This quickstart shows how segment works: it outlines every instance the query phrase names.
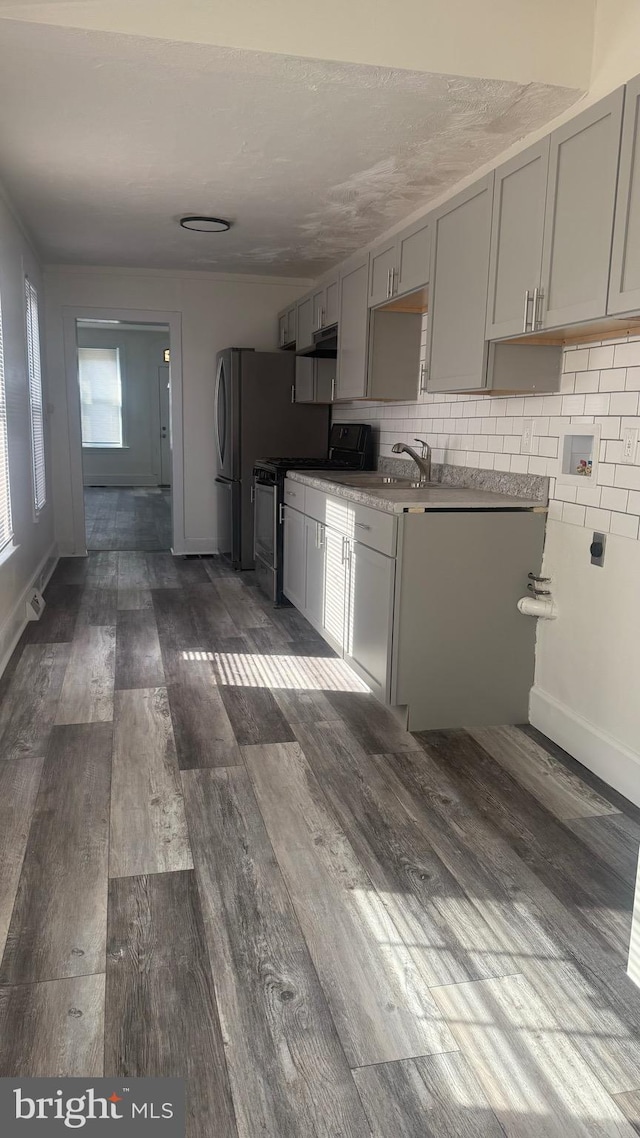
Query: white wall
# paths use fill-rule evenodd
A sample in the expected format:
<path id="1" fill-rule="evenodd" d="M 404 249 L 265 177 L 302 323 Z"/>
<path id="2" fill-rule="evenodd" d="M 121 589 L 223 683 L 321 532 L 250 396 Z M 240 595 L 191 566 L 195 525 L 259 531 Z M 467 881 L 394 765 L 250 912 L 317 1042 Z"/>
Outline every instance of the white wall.
<path id="1" fill-rule="evenodd" d="M 336 420 L 371 422 L 378 435 L 381 455 L 389 456 L 396 440 L 412 444 L 415 436 L 424 437 L 433 448 L 433 460 L 470 467 L 550 476 L 550 509 L 544 568 L 553 579 L 553 593 L 561 611 L 558 621 L 539 624 L 535 678 L 531 714 L 533 723 L 640 805 L 640 566 L 640 465 L 621 464 L 622 432 L 626 426 L 640 426 L 640 337 L 565 349 L 561 389 L 558 394 L 518 397 L 459 395 L 424 395 L 420 401 L 405 404 L 365 403 L 336 406 L 333 413 Z M 599 423 L 601 431 L 599 484 L 560 485 L 556 481 L 558 442 L 562 425 Z M 604 568 L 590 565 L 589 547 L 594 529 L 608 534 Z M 535 419 L 533 454 L 521 454 L 523 419 Z"/>
<path id="2" fill-rule="evenodd" d="M 199 273 L 54 267 L 46 271 L 47 325 L 47 355 L 51 385 L 54 486 L 56 509 L 56 533 L 61 552 L 76 553 L 73 531 L 67 392 L 63 330 L 63 314 L 78 310 L 116 308 L 180 313 L 182 329 L 183 415 L 184 449 L 184 535 L 179 535 L 185 552 L 216 552 L 214 435 L 214 376 L 216 352 L 231 345 L 275 350 L 277 338 L 277 311 L 306 290 L 304 286 L 287 280 Z"/>
<path id="3" fill-rule="evenodd" d="M 28 274 L 38 290 L 40 309 L 44 301 L 39 264 L 30 244 L 4 198 L 0 195 L 0 294 L 2 305 L 5 375 L 7 401 L 10 477 L 14 543 L 0 554 L 0 673 L 23 626 L 25 594 L 54 553 L 51 460 L 47 437 L 47 503 L 36 521 L 33 514 L 32 494 L 30 430 L 26 362 L 25 327 L 24 274 Z"/>
<path id="4" fill-rule="evenodd" d="M 78 345 L 85 347 L 119 348 L 123 405 L 124 445 L 123 449 L 101 448 L 83 448 L 83 472 L 85 485 L 154 486 L 160 482 L 160 430 L 158 369 L 163 363 L 163 352 L 169 345 L 169 332 L 134 330 L 107 331 L 81 328 L 78 332 Z"/>

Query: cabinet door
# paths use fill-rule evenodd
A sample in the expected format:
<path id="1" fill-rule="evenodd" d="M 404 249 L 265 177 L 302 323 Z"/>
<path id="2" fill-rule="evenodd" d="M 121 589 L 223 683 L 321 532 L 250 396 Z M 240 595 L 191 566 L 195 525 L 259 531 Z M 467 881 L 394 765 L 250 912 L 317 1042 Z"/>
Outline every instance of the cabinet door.
<path id="1" fill-rule="evenodd" d="M 357 542 L 351 542 L 349 562 L 349 604 L 345 645 L 345 657 L 378 696 L 386 699 L 388 694 L 389 662 L 392 631 L 394 590 L 395 584 L 395 559 L 384 555 Z"/>
<path id="2" fill-rule="evenodd" d="M 326 304 L 326 293 L 324 287 L 315 291 L 312 298 L 313 308 L 313 331 L 318 330 L 324 326 L 324 315 Z"/>
<path id="3" fill-rule="evenodd" d="M 435 212 L 433 219 L 430 289 L 430 315 L 427 322 L 428 338 L 427 391 L 461 391 L 482 389 L 486 383 L 486 346 L 485 337 L 493 181 L 493 173 L 474 184 Z"/>
<path id="4" fill-rule="evenodd" d="M 369 306 L 375 306 L 391 298 L 393 294 L 393 274 L 396 268 L 397 244 L 395 238 L 371 253 L 370 262 L 368 300 Z"/>
<path id="5" fill-rule="evenodd" d="M 306 553 L 305 534 L 305 516 L 297 511 L 285 506 L 284 519 L 283 548 L 283 590 L 287 598 L 300 610 L 304 612 L 305 606 Z"/>
<path id="6" fill-rule="evenodd" d="M 411 292 L 425 286 L 429 282 L 430 259 L 430 244 L 431 236 L 430 229 L 427 219 L 422 219 L 398 236 L 397 241 L 397 274 L 395 284 L 395 294 L 401 295 Z"/>
<path id="7" fill-rule="evenodd" d="M 348 399 L 366 396 L 368 331 L 368 314 L 367 299 L 368 277 L 368 256 L 347 270 L 341 278 L 340 313 L 338 333 L 338 349 L 336 391 L 336 399 Z"/>
<path id="8" fill-rule="evenodd" d="M 542 279 L 544 294 L 538 327 L 551 328 L 602 317 L 606 312 L 624 89 L 621 88 L 551 134 L 543 255 Z"/>
<path id="9" fill-rule="evenodd" d="M 640 310 L 640 76 L 628 84 L 626 88 L 621 150 L 608 303 L 608 313 L 615 314 Z"/>
<path id="10" fill-rule="evenodd" d="M 288 310 L 286 316 L 286 332 L 287 338 L 286 343 L 291 344 L 296 342 L 296 305 L 292 305 Z"/>
<path id="11" fill-rule="evenodd" d="M 325 528 L 322 523 L 307 517 L 305 521 L 306 567 L 306 598 L 305 615 L 318 631 L 322 631 L 324 616 L 325 577 Z"/>
<path id="12" fill-rule="evenodd" d="M 298 351 L 303 350 L 312 346 L 313 342 L 314 320 L 313 322 L 313 298 L 311 295 L 298 302 L 297 307 L 297 327 L 296 348 Z"/>
<path id="13" fill-rule="evenodd" d="M 549 136 L 496 170 L 493 203 L 488 305 L 486 334 L 488 339 L 498 339 L 532 331 L 534 290 L 541 285 L 544 220 L 549 158 Z"/>
<path id="14" fill-rule="evenodd" d="M 278 345 L 282 348 L 287 342 L 288 320 L 287 313 L 279 314 L 278 321 Z"/>
<path id="15" fill-rule="evenodd" d="M 348 595 L 347 590 L 348 586 L 346 566 L 347 562 L 347 539 L 342 533 L 324 526 L 325 554 L 324 596 L 323 602 L 322 633 L 336 651 L 340 653 L 344 651 Z"/>
<path id="16" fill-rule="evenodd" d="M 338 322 L 339 316 L 339 280 L 337 276 L 335 279 L 327 283 L 325 291 L 325 304 L 324 323 L 327 327 Z"/>

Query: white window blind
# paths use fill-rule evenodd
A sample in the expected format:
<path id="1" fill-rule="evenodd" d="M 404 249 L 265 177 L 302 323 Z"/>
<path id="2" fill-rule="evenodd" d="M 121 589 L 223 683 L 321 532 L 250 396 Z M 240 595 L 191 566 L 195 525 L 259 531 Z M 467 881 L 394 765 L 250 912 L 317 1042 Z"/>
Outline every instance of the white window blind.
<path id="1" fill-rule="evenodd" d="M 40 350 L 40 335 L 37 291 L 29 279 L 25 277 L 27 353 L 31 433 L 33 492 L 34 509 L 39 512 L 46 504 L 46 481 L 43 398 Z"/>
<path id="2" fill-rule="evenodd" d="M 86 348 L 78 347 L 79 379 L 81 399 L 82 438 L 84 447 L 123 447 L 122 394 L 119 348 Z"/>
<path id="3" fill-rule="evenodd" d="M 9 542 L 13 536 L 12 525 L 9 474 L 7 420 L 4 361 L 1 305 L 0 307 L 0 549 L 4 548 Z"/>

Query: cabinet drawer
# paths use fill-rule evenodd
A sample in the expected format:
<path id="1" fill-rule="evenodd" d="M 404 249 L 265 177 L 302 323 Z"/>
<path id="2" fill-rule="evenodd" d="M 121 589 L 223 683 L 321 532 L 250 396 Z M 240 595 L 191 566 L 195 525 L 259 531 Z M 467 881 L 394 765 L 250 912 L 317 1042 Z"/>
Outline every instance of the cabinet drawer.
<path id="1" fill-rule="evenodd" d="M 305 513 L 313 519 L 325 523 L 327 520 L 326 516 L 328 495 L 317 489 L 305 485 Z"/>
<path id="2" fill-rule="evenodd" d="M 353 526 L 351 535 L 359 542 L 388 556 L 396 557 L 396 547 L 397 519 L 394 515 L 356 503 L 351 503 L 353 511 Z"/>
<path id="3" fill-rule="evenodd" d="M 301 512 L 305 513 L 305 487 L 301 484 L 286 478 L 284 486 L 284 501 L 286 505 Z"/>

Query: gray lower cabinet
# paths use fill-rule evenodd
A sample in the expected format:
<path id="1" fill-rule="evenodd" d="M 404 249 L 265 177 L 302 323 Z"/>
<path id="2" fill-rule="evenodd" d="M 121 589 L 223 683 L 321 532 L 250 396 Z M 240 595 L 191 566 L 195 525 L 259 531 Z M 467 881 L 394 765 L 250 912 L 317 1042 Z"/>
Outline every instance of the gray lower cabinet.
<path id="1" fill-rule="evenodd" d="M 306 549 L 305 518 L 302 513 L 285 505 L 284 516 L 283 590 L 286 596 L 297 608 L 304 610 L 306 603 Z"/>
<path id="2" fill-rule="evenodd" d="M 388 703 L 389 696 L 390 656 L 396 564 L 395 557 L 387 556 L 356 540 L 348 543 L 347 566 L 349 602 L 344 651 L 345 659 L 365 681 L 377 697 Z"/>
<path id="3" fill-rule="evenodd" d="M 533 331 L 534 312 L 541 289 L 544 222 L 549 160 L 549 136 L 496 169 L 493 202 L 486 335 L 490 341 Z"/>
<path id="4" fill-rule="evenodd" d="M 341 275 L 340 288 L 340 309 L 338 329 L 338 349 L 336 383 L 336 398 L 345 400 L 365 397 L 367 392 L 368 334 L 369 329 L 367 298 L 369 259 L 368 254 L 354 262 L 350 262 Z"/>
<path id="5" fill-rule="evenodd" d="M 624 88 L 620 88 L 552 133 L 550 139 L 549 173 L 545 215 L 542 272 L 543 292 L 535 327 L 551 329 L 602 317 L 606 314 L 624 93 Z"/>
<path id="6" fill-rule="evenodd" d="M 486 386 L 487 349 L 485 337 L 493 187 L 494 177 L 492 172 L 432 213 L 432 229 L 427 371 L 427 390 L 434 392 L 477 390 Z"/>
<path id="7" fill-rule="evenodd" d="M 614 233 L 608 303 L 608 312 L 613 315 L 640 311 L 640 76 L 628 84 L 626 89 Z"/>
<path id="8" fill-rule="evenodd" d="M 529 572 L 540 572 L 546 513 L 526 510 L 466 511 L 452 510 L 392 515 L 294 483 L 300 510 L 287 508 L 285 526 L 285 593 L 382 702 L 397 709 L 410 731 L 521 722 L 527 719 L 529 693 L 533 682 L 536 621 L 519 613 L 516 601 L 525 593 Z"/>

